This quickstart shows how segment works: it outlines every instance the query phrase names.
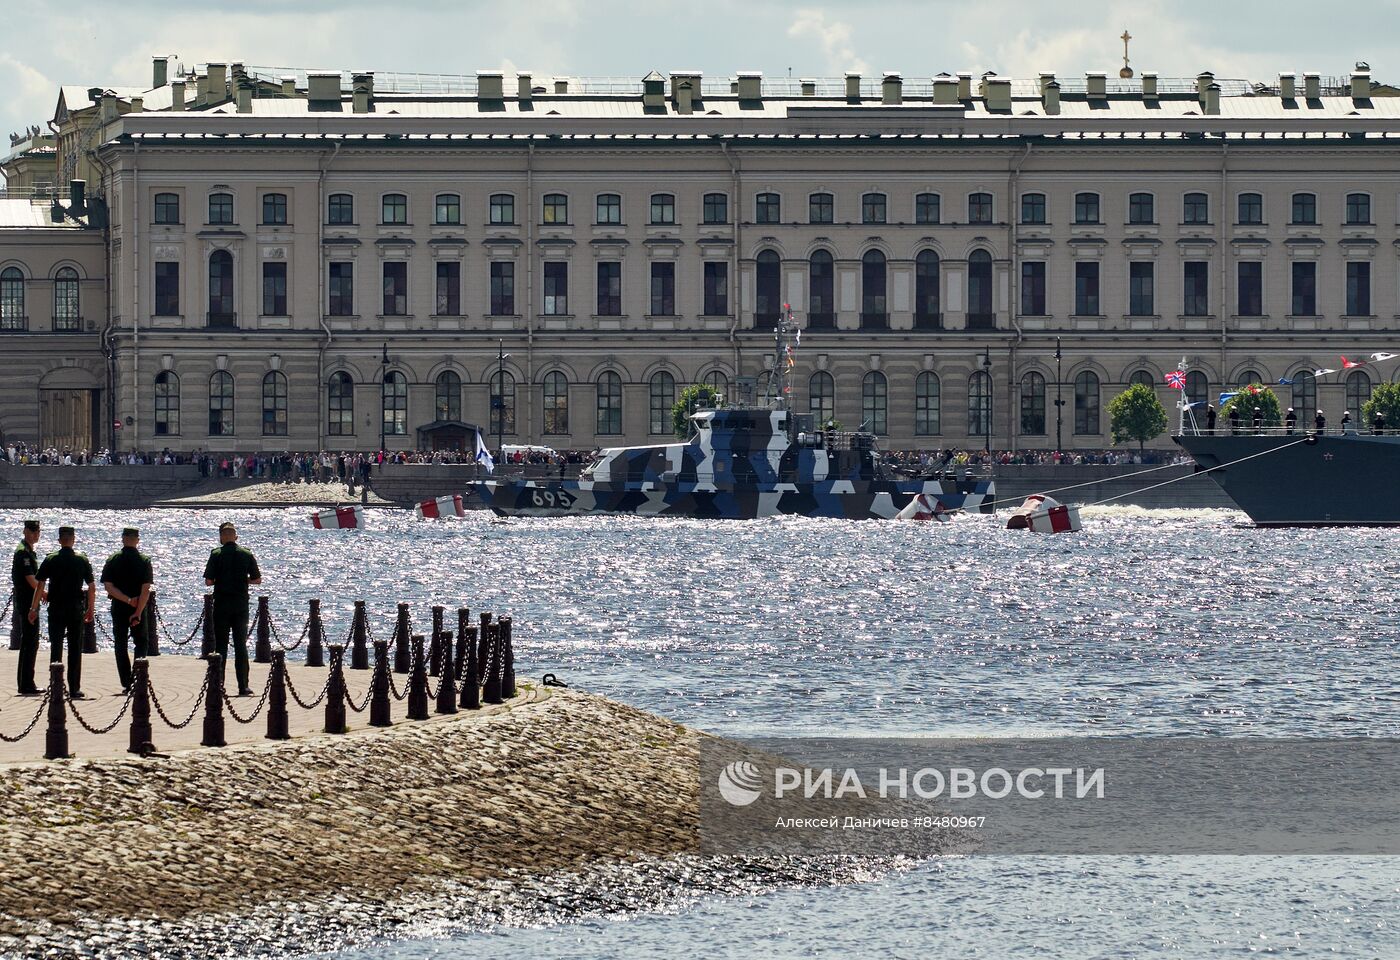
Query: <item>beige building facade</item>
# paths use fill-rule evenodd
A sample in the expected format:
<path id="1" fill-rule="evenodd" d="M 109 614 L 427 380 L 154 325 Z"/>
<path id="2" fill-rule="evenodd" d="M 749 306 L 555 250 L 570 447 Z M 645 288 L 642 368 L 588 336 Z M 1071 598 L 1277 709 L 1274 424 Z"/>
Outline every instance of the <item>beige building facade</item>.
<path id="1" fill-rule="evenodd" d="M 99 399 L 122 430 L 91 438 L 97 446 L 222 450 L 361 449 L 469 444 L 471 429 L 562 449 L 653 442 L 670 432 L 670 402 L 689 382 L 709 381 L 735 399 L 770 375 L 773 317 L 788 304 L 804 330 L 793 371 L 793 406 L 884 434 L 886 448 L 1101 448 L 1110 446 L 1108 401 L 1133 381 L 1151 382 L 1171 409 L 1163 374 L 1185 359 L 1193 399 L 1205 399 L 1246 379 L 1270 381 L 1395 346 L 1400 324 L 1400 100 L 1379 97 L 1364 70 L 1338 80 L 1284 75 L 1268 87 L 1202 76 L 1191 80 L 959 77 L 770 81 L 750 73 L 717 81 L 680 71 L 631 84 L 486 73 L 432 83 L 376 74 L 294 74 L 213 63 L 167 79 L 159 61 L 149 91 L 92 91 L 86 108 L 59 107 L 91 128 L 79 138 L 57 123 L 57 164 L 94 173 L 89 190 L 105 203 L 105 227 L 55 227 L 97 243 L 91 301 L 105 312 L 85 360 L 106 363 Z M 1387 366 L 1280 387 L 1286 404 L 1352 414 Z M 41 318 L 4 336 L 44 355 Z M 10 409 L 33 391 L 4 395 L 7 434 L 38 423 Z M 80 165 L 64 146 L 89 142 Z M 27 277 L 52 267 L 36 253 Z"/>

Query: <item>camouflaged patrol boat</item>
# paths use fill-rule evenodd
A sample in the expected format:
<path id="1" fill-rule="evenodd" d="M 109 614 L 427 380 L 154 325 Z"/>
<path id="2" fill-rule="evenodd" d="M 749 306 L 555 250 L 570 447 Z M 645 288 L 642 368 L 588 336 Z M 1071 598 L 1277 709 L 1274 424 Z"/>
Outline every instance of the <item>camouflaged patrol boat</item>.
<path id="1" fill-rule="evenodd" d="M 553 516 L 593 513 L 618 513 L 724 519 L 746 519 L 782 515 L 859 519 L 892 518 L 919 493 L 950 511 L 994 512 L 994 482 L 990 479 L 957 479 L 954 475 L 899 479 L 881 457 L 874 433 L 814 429 L 812 414 L 795 414 L 788 409 L 794 348 L 800 337 L 786 313 L 776 331 L 775 369 L 785 374 L 769 378 L 770 395 L 765 402 L 698 410 L 691 415 L 692 435 L 687 441 L 650 446 L 608 448 L 575 480 L 490 479 L 475 486 L 483 503 L 498 514 L 512 516 Z"/>

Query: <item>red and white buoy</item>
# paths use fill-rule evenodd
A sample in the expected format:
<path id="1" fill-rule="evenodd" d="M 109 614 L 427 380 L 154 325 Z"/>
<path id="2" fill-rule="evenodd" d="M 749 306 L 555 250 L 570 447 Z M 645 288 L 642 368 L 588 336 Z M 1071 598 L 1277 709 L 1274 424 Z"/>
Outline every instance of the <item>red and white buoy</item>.
<path id="1" fill-rule="evenodd" d="M 359 506 L 350 506 L 318 511 L 312 515 L 313 528 L 318 529 L 360 529 L 364 528 L 363 508 Z"/>
<path id="2" fill-rule="evenodd" d="M 414 509 L 416 517 L 420 519 L 436 519 L 450 516 L 465 517 L 465 511 L 462 495 L 451 495 L 423 501 L 417 504 Z"/>
<path id="3" fill-rule="evenodd" d="M 943 506 L 941 501 L 935 496 L 920 493 L 914 496 L 909 503 L 896 514 L 895 519 L 906 520 L 948 522 L 950 518 L 949 513 Z"/>
<path id="4" fill-rule="evenodd" d="M 1023 504 L 1011 513 L 1006 525 L 1006 529 L 1027 529 L 1035 532 L 1050 533 L 1079 532 L 1082 527 L 1078 508 L 1061 504 L 1052 498 L 1037 493 L 1027 497 Z"/>

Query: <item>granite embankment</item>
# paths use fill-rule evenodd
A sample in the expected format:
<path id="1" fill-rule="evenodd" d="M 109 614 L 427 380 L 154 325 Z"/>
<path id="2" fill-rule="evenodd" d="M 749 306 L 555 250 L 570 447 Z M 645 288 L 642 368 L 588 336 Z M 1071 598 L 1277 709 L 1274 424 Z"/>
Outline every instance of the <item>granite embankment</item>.
<path id="1" fill-rule="evenodd" d="M 602 864 L 674 857 L 697 851 L 699 733 L 609 700 L 569 690 L 552 690 L 551 695 L 490 716 L 459 716 L 354 735 L 189 751 L 162 757 L 41 762 L 0 767 L 0 954 L 29 953 L 96 924 L 110 931 L 208 916 L 246 914 L 281 904 L 311 904 L 331 898 L 386 906 L 452 883 L 489 883 L 504 876 L 585 872 Z"/>

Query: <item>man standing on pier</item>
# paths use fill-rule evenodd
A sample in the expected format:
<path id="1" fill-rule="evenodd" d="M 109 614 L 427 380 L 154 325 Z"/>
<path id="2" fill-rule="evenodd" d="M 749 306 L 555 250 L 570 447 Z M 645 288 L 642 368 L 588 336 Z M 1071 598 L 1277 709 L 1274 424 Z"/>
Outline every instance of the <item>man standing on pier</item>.
<path id="1" fill-rule="evenodd" d="M 147 639 L 143 617 L 152 590 L 153 572 L 150 559 L 139 551 L 139 529 L 127 526 L 122 533 L 122 549 L 107 559 L 101 574 L 101 582 L 111 600 L 112 630 L 118 675 L 124 692 L 128 690 L 132 682 L 131 663 L 128 651 L 128 637 L 134 645 L 136 658 L 144 658 L 147 654 Z"/>
<path id="2" fill-rule="evenodd" d="M 48 623 L 51 647 L 50 663 L 62 661 L 65 644 L 67 649 L 67 682 L 69 696 L 74 699 L 84 699 L 81 689 L 81 662 L 84 638 L 84 624 L 94 621 L 96 595 L 95 580 L 90 562 L 85 555 L 74 550 L 75 530 L 70 526 L 61 526 L 58 532 L 59 550 L 48 555 L 40 566 L 36 578 L 40 587 L 31 602 L 29 617 L 31 623 L 37 624 L 39 603 L 46 592 L 49 605 Z"/>
<path id="3" fill-rule="evenodd" d="M 12 563 L 12 595 L 14 626 L 19 638 L 18 678 L 18 694 L 23 695 L 36 695 L 40 692 L 35 683 L 34 671 L 39 641 L 37 618 L 32 622 L 27 616 L 39 586 L 37 581 L 38 563 L 35 547 L 40 537 L 40 524 L 38 520 L 24 520 L 23 537 L 14 552 Z"/>
<path id="4" fill-rule="evenodd" d="M 214 625 L 216 650 L 222 659 L 222 668 L 226 677 L 228 648 L 231 632 L 235 645 L 235 670 L 240 696 L 251 695 L 247 641 L 249 618 L 249 586 L 262 584 L 261 574 L 254 554 L 237 544 L 237 533 L 234 524 L 225 521 L 219 528 L 221 546 L 212 552 L 204 570 L 205 585 L 214 587 Z"/>

